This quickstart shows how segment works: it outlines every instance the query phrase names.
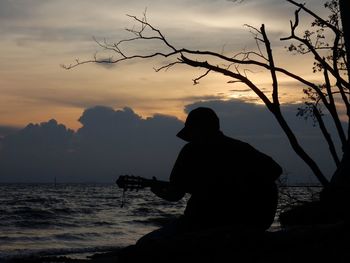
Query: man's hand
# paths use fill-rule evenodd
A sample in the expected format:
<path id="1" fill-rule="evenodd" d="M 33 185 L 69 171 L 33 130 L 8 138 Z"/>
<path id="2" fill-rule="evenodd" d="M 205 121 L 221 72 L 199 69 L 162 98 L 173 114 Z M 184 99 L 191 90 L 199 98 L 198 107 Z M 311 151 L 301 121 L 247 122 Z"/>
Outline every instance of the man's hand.
<path id="1" fill-rule="evenodd" d="M 151 186 L 151 190 L 155 195 L 168 201 L 179 201 L 185 194 L 184 192 L 180 190 L 175 187 L 169 182 L 158 181 L 156 178 L 157 177 L 153 177 L 153 182 Z"/>

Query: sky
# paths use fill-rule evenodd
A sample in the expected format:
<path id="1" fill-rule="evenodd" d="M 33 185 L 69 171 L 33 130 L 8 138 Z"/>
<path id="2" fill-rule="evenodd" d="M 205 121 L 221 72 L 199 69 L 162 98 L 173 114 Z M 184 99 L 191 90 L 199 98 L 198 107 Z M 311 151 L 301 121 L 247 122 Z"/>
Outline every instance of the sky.
<path id="1" fill-rule="evenodd" d="M 82 136 L 86 124 L 81 120 L 88 110 L 95 111 L 97 106 L 121 113 L 130 108 L 130 119 L 135 114 L 138 121 L 152 124 L 150 129 L 155 133 L 157 125 L 170 126 L 166 128 L 169 139 L 181 125 L 186 115 L 186 109 L 198 103 L 215 103 L 228 108 L 222 111 L 234 113 L 230 121 L 238 121 L 234 112 L 242 105 L 251 106 L 246 109 L 252 124 L 258 120 L 256 108 L 259 102 L 254 94 L 241 85 L 227 83 L 228 79 L 217 74 L 211 74 L 201 81 L 200 85 L 193 85 L 192 79 L 204 72 L 184 66 L 177 66 L 167 71 L 155 72 L 153 68 L 164 65 L 165 61 L 160 59 L 144 60 L 135 60 L 112 66 L 86 64 L 70 70 L 63 69 L 60 65 L 74 63 L 75 59 L 86 60 L 91 59 L 96 52 L 103 55 L 93 38 L 115 42 L 130 36 L 124 28 L 132 28 L 135 24 L 126 14 L 141 16 L 147 10 L 148 21 L 160 29 L 175 46 L 234 54 L 244 50 L 251 50 L 255 48 L 255 43 L 245 23 L 257 27 L 264 23 L 275 51 L 277 66 L 284 66 L 312 81 L 318 81 L 318 76 L 312 73 L 312 61 L 306 57 L 302 58 L 288 54 L 284 48 L 287 44 L 278 39 L 289 34 L 289 20 L 293 18 L 294 7 L 283 0 L 247 0 L 241 3 L 223 0 L 176 0 L 171 1 L 157 0 L 131 0 L 127 1 L 115 0 L 0 0 L 0 46 L 0 139 L 19 130 L 26 132 L 28 127 L 23 130 L 29 123 L 38 124 L 39 131 L 47 123 L 65 134 L 68 145 Z M 301 91 L 302 87 L 289 79 L 280 77 L 281 99 L 288 113 L 290 108 L 301 103 L 303 95 Z M 156 173 L 165 174 L 182 142 L 173 142 L 172 151 L 168 154 L 163 166 Z M 260 72 L 247 73 L 263 89 L 269 89 L 271 85 L 270 80 Z M 128 46 L 128 52 L 141 51 L 151 51 L 159 48 L 157 43 L 145 44 L 141 46 Z M 324 12 L 319 0 L 306 0 L 307 6 L 319 12 Z M 11 139 L 7 147 L 15 147 L 16 143 Z M 252 141 L 257 140 L 260 135 L 256 132 Z M 306 169 L 299 173 L 305 175 L 310 173 Z M 279 155 L 276 149 L 270 150 L 272 154 Z M 137 160 L 140 164 L 144 156 L 140 155 Z M 235 136 L 234 129 L 228 128 L 229 132 Z M 264 136 L 273 133 L 270 129 Z M 92 155 L 78 158 L 92 158 Z M 244 127 L 243 123 L 234 125 Z M 300 128 L 306 123 L 300 122 Z M 164 155 L 165 149 L 159 151 Z M 302 22 L 301 27 L 307 25 Z"/>
<path id="2" fill-rule="evenodd" d="M 220 52 L 223 48 L 233 53 L 246 49 L 254 48 L 255 43 L 248 29 L 243 26 L 247 23 L 257 27 L 264 22 L 272 41 L 288 34 L 289 18 L 293 17 L 294 8 L 283 0 L 247 1 L 238 4 L 223 0 L 211 1 L 191 0 L 166 1 L 154 0 L 150 1 L 88 0 L 51 0 L 47 1 L 35 0 L 1 0 L 0 5 L 0 32 L 2 36 L 0 42 L 2 49 L 0 56 L 0 125 L 24 127 L 28 122 L 39 122 L 54 118 L 74 129 L 80 128 L 78 117 L 85 108 L 96 105 L 106 105 L 114 108 L 131 107 L 138 111 L 142 116 L 150 116 L 156 113 L 169 114 L 184 118 L 183 107 L 188 103 L 198 100 L 216 97 L 230 98 L 243 95 L 230 91 L 236 87 L 226 83 L 226 79 L 216 74 L 210 76 L 198 86 L 194 87 L 191 80 L 199 74 L 198 70 L 180 66 L 166 72 L 155 73 L 153 68 L 163 64 L 160 60 L 134 61 L 113 67 L 106 67 L 94 65 L 85 65 L 70 71 L 63 70 L 59 65 L 72 63 L 77 57 L 81 60 L 90 59 L 99 49 L 93 38 L 108 40 L 114 42 L 129 36 L 124 29 L 132 27 L 134 23 L 126 14 L 141 16 L 147 7 L 147 16 L 150 22 L 161 29 L 170 41 L 179 47 L 211 50 Z M 289 56 L 287 61 L 281 58 L 279 65 L 289 64 L 292 69 L 300 70 L 297 58 Z M 310 67 L 306 65 L 302 70 L 304 74 L 314 78 Z M 276 52 L 285 54 L 284 44 L 275 40 L 276 47 L 283 47 Z M 319 7 L 319 0 L 309 0 L 307 5 Z M 269 79 L 259 81 L 261 85 L 270 86 Z M 284 100 L 294 100 L 296 95 L 288 95 Z M 142 48 L 154 48 L 158 47 L 153 44 Z M 251 77 L 258 78 L 258 73 Z"/>

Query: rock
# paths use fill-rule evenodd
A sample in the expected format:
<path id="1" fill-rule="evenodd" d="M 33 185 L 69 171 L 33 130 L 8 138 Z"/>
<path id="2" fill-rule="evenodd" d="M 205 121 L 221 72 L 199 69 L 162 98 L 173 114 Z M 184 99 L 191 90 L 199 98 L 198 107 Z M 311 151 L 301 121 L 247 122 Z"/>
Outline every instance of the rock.
<path id="1" fill-rule="evenodd" d="M 227 258 L 234 262 L 270 262 L 330 262 L 350 262 L 350 253 L 349 226 L 343 222 L 338 224 L 306 226 L 297 226 L 274 232 L 267 232 L 263 233 L 238 227 L 234 229 L 225 227 L 180 235 L 173 238 L 154 241 L 147 244 L 130 246 L 121 251 L 120 255 L 119 262 L 185 262 L 189 261 L 198 262 L 227 262 Z"/>
<path id="2" fill-rule="evenodd" d="M 168 238 L 161 239 L 150 242 L 129 246 L 123 249 L 94 255 L 89 259 L 83 260 L 64 257 L 43 257 L 19 259 L 10 263 L 56 263 L 60 262 L 71 263 L 115 263 L 160 262 L 164 263 L 197 262 L 205 263 L 213 262 L 266 263 L 285 263 L 308 262 L 346 263 L 350 262 L 350 228 L 348 222 L 340 222 L 335 224 L 302 225 L 285 228 L 279 231 L 271 232 L 261 232 L 243 227 L 222 227 L 187 233 Z"/>

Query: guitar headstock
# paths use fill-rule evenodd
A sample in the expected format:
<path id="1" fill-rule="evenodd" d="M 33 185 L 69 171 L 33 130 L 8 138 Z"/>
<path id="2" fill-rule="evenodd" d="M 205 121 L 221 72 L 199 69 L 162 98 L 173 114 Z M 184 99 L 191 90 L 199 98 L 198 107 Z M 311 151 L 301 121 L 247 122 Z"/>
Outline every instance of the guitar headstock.
<path id="1" fill-rule="evenodd" d="M 116 184 L 117 184 L 119 188 L 121 188 L 125 190 L 138 190 L 146 187 L 147 186 L 146 183 L 147 180 L 139 176 L 127 175 L 122 175 L 116 180 Z"/>

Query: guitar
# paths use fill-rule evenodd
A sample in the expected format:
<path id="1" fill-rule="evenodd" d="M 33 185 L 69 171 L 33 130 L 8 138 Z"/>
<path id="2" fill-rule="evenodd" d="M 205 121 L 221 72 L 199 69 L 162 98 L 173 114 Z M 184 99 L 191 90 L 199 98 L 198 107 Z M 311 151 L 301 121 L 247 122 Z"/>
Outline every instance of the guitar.
<path id="1" fill-rule="evenodd" d="M 130 191 L 134 190 L 138 191 L 139 190 L 147 187 L 151 187 L 155 185 L 168 185 L 168 182 L 158 180 L 154 177 L 151 179 L 147 179 L 139 176 L 127 175 L 122 175 L 116 180 L 116 184 L 125 191 L 132 190 Z"/>
<path id="2" fill-rule="evenodd" d="M 127 175 L 122 175 L 116 180 L 116 185 L 117 183 L 118 187 L 123 189 L 123 192 L 121 204 L 121 208 L 125 206 L 126 201 L 125 192 L 129 190 L 134 190 L 138 191 L 139 190 L 147 187 L 158 186 L 165 186 L 169 185 L 169 182 L 162 181 L 158 181 L 154 176 L 153 179 L 147 179 L 139 176 Z"/>

